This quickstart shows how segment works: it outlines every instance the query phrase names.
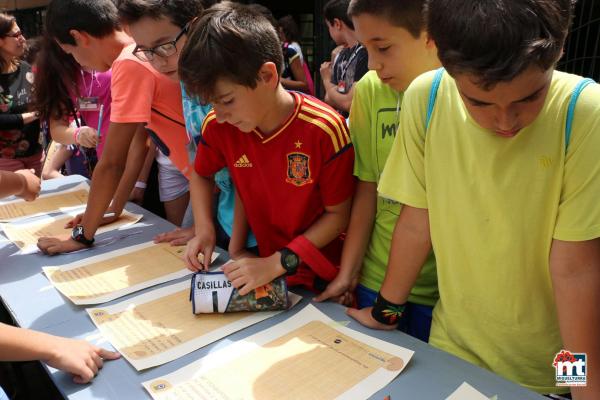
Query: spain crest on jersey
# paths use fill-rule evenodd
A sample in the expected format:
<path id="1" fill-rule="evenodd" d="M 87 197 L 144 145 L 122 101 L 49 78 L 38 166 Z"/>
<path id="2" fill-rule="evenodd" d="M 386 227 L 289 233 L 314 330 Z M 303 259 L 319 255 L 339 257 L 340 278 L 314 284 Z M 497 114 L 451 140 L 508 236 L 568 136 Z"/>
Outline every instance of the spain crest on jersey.
<path id="1" fill-rule="evenodd" d="M 309 162 L 310 158 L 307 154 L 296 152 L 294 153 L 289 153 L 287 156 L 288 165 L 287 168 L 287 175 L 286 182 L 287 182 L 299 187 L 313 182 L 310 175 L 310 171 Z"/>

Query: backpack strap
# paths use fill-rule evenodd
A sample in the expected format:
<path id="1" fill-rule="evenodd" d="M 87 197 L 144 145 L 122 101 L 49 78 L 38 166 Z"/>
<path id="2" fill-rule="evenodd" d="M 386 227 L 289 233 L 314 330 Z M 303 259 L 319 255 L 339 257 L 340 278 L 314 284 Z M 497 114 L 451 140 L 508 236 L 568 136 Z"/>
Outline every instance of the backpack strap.
<path id="1" fill-rule="evenodd" d="M 593 79 L 586 78 L 579 81 L 577 85 L 574 87 L 568 107 L 567 114 L 565 130 L 565 152 L 567 151 L 570 141 L 572 131 L 572 127 L 574 116 L 575 107 L 579 96 L 585 87 L 586 87 L 590 84 L 595 83 Z"/>
<path id="2" fill-rule="evenodd" d="M 426 132 L 429 126 L 435 104 L 437 96 L 438 89 L 444 72 L 444 68 L 443 67 L 436 70 L 433 80 L 429 96 L 427 112 L 426 117 Z"/>

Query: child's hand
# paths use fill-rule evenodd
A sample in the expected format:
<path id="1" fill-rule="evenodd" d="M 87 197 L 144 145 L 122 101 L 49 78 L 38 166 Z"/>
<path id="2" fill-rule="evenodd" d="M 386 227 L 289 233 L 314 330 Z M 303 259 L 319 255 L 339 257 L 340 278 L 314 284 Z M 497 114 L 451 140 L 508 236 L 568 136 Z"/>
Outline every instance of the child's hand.
<path id="1" fill-rule="evenodd" d="M 349 304 L 353 298 L 352 294 L 358 282 L 359 281 L 355 278 L 348 277 L 339 272 L 335 279 L 329 283 L 326 289 L 319 295 L 313 299 L 316 302 L 320 302 L 331 299 L 341 304 Z"/>
<path id="2" fill-rule="evenodd" d="M 86 126 L 82 126 L 79 130 L 77 134 L 76 139 L 77 144 L 87 148 L 93 148 L 97 146 L 97 131 L 93 128 Z"/>
<path id="3" fill-rule="evenodd" d="M 370 328 L 374 329 L 383 330 L 393 330 L 397 328 L 397 324 L 393 325 L 389 325 L 383 324 L 377 321 L 372 317 L 371 312 L 373 307 L 366 307 L 361 309 L 349 308 L 346 311 L 347 315 L 353 318 L 363 325 Z"/>
<path id="4" fill-rule="evenodd" d="M 212 255 L 216 241 L 216 236 L 213 224 L 209 226 L 203 227 L 196 229 L 195 236 L 187 242 L 187 246 L 185 251 L 184 260 L 188 269 L 195 272 L 202 270 L 208 270 L 208 268 L 212 259 Z M 203 263 L 198 258 L 199 253 L 203 255 Z"/>
<path id="5" fill-rule="evenodd" d="M 285 273 L 285 269 L 280 265 L 281 254 L 277 252 L 271 256 L 263 258 L 244 258 L 227 264 L 223 266 L 223 270 L 227 278 L 239 292 L 242 296 L 247 294 L 258 287 L 262 286 L 272 281 Z"/>
<path id="6" fill-rule="evenodd" d="M 321 65 L 320 70 L 320 74 L 324 82 L 326 82 L 330 81 L 332 73 L 331 66 L 331 62 L 323 62 Z"/>
<path id="7" fill-rule="evenodd" d="M 173 246 L 178 246 L 187 244 L 195 235 L 194 226 L 189 228 L 177 228 L 171 231 L 159 234 L 153 238 L 154 243 L 169 242 Z"/>
<path id="8" fill-rule="evenodd" d="M 74 375 L 74 382 L 82 384 L 91 381 L 102 367 L 104 360 L 111 360 L 119 358 L 120 354 L 115 352 L 100 348 L 82 340 L 76 340 L 53 336 L 51 336 L 51 342 L 49 348 L 51 351 L 50 357 L 44 361 L 49 365 L 53 367 L 70 373 Z"/>
<path id="9" fill-rule="evenodd" d="M 40 178 L 35 175 L 35 171 L 32 169 L 24 169 L 18 170 L 15 173 L 23 177 L 24 185 L 23 190 L 19 193 L 15 195 L 22 198 L 27 201 L 32 201 L 36 199 L 41 189 L 41 185 Z"/>
<path id="10" fill-rule="evenodd" d="M 119 219 L 121 213 L 116 213 L 112 210 L 112 206 L 109 206 L 102 218 L 100 222 L 99 226 L 107 225 Z M 65 229 L 69 229 L 81 224 L 83 219 L 84 213 L 78 214 L 72 219 L 65 224 Z"/>

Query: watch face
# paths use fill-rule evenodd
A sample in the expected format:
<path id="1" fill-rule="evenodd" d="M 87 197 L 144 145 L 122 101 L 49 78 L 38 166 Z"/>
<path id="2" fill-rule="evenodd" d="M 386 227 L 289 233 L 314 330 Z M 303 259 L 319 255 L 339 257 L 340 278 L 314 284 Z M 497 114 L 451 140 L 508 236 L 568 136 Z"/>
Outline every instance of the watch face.
<path id="1" fill-rule="evenodd" d="M 297 267 L 298 261 L 298 257 L 294 254 L 286 254 L 286 255 L 284 258 L 285 265 L 289 268 L 293 268 Z"/>

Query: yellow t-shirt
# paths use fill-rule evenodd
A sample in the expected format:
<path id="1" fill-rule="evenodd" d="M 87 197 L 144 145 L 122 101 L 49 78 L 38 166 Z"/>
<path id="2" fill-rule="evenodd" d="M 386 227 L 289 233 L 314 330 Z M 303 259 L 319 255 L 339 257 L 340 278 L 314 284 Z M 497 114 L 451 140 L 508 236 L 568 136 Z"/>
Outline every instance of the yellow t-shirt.
<path id="1" fill-rule="evenodd" d="M 573 89 L 581 77 L 555 71 L 544 106 L 536 120 L 515 137 L 508 139 L 481 128 L 471 118 L 460 97 L 453 79 L 445 73 L 440 86 L 430 126 L 425 135 L 425 116 L 433 75 L 431 71 L 416 79 L 405 93 L 398 134 L 380 181 L 379 192 L 383 196 L 414 207 L 428 208 L 432 242 L 437 261 L 440 299 L 434 310 L 430 342 L 440 348 L 541 393 L 560 392 L 564 389 L 555 387 L 554 355 L 562 348 L 549 267 L 549 254 L 552 240 L 583 241 L 600 237 L 600 163 L 597 158 L 600 147 L 600 85 L 590 85 L 582 92 L 577 104 L 569 148 L 565 156 L 565 124 L 568 104 Z"/>

